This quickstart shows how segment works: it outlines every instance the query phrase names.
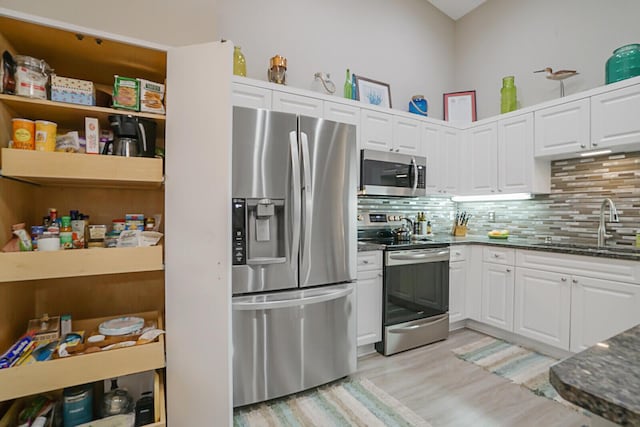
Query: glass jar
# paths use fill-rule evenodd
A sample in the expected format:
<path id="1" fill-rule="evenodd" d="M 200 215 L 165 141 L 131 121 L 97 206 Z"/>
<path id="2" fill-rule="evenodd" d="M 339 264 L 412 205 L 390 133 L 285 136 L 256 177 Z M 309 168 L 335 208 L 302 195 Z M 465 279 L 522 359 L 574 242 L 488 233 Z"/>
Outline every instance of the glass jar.
<path id="1" fill-rule="evenodd" d="M 16 95 L 41 99 L 47 99 L 47 88 L 50 75 L 52 70 L 46 62 L 42 60 L 28 56 L 20 55 L 15 55 L 16 68 L 15 75 Z"/>
<path id="2" fill-rule="evenodd" d="M 629 44 L 614 50 L 613 55 L 607 60 L 605 70 L 605 83 L 608 84 L 623 80 L 640 75 L 640 44 Z"/>
<path id="3" fill-rule="evenodd" d="M 501 113 L 506 113 L 517 109 L 516 88 L 514 84 L 514 76 L 508 76 L 503 78 L 503 85 L 501 89 Z"/>
<path id="4" fill-rule="evenodd" d="M 234 46 L 234 53 L 233 74 L 236 75 L 246 77 L 246 61 L 240 46 Z"/>

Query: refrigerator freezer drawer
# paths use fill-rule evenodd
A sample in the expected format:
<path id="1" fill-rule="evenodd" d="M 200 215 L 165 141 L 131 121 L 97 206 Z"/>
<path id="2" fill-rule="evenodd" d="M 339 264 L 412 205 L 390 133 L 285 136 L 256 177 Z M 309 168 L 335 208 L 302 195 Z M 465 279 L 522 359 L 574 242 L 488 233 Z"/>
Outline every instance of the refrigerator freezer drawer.
<path id="1" fill-rule="evenodd" d="M 233 406 L 237 407 L 267 400 L 297 392 L 329 382 L 355 372 L 356 366 L 355 296 L 353 283 L 334 286 L 233 298 Z"/>

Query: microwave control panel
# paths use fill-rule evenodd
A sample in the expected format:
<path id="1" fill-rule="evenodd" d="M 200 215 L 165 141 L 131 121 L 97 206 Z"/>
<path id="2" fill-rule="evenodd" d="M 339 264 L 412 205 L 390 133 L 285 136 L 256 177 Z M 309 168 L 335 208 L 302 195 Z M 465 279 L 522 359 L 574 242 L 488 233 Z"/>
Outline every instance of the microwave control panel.
<path id="1" fill-rule="evenodd" d="M 245 221 L 246 215 L 246 200 L 234 198 L 232 201 L 232 265 L 244 265 L 246 262 L 246 225 Z"/>

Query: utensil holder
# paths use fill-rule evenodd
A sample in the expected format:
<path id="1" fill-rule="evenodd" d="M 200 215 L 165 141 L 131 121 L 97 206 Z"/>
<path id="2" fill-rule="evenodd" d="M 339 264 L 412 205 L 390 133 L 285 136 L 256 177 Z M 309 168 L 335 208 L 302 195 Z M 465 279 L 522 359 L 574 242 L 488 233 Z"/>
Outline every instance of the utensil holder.
<path id="1" fill-rule="evenodd" d="M 467 232 L 467 227 L 465 226 L 457 226 L 457 224 L 454 228 L 453 233 L 454 236 L 458 237 L 462 237 L 466 236 Z"/>

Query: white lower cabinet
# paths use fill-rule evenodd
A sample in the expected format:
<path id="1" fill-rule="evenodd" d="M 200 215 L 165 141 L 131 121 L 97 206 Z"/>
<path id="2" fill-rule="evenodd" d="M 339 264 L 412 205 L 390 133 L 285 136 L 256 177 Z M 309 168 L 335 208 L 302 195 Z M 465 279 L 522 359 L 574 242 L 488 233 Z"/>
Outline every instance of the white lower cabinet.
<path id="1" fill-rule="evenodd" d="M 449 279 L 449 322 L 451 323 L 466 319 L 467 318 L 465 309 L 466 293 L 467 271 L 467 248 L 463 246 L 452 246 L 450 250 Z"/>
<path id="2" fill-rule="evenodd" d="M 502 264 L 488 263 L 483 263 L 482 286 L 482 295 L 481 322 L 509 331 L 513 331 L 514 284 L 514 267 Z"/>
<path id="3" fill-rule="evenodd" d="M 578 352 L 640 323 L 640 285 L 578 276 L 573 276 L 572 281 L 571 310 L 571 330 L 570 351 Z"/>
<path id="4" fill-rule="evenodd" d="M 356 288 L 357 334 L 357 347 L 378 342 L 382 340 L 382 309 L 383 287 L 382 262 L 382 251 L 371 251 L 367 252 L 359 252 L 358 257 L 357 284 Z"/>
<path id="5" fill-rule="evenodd" d="M 569 351 L 571 305 L 571 285 L 570 276 L 560 273 L 519 267 L 516 269 L 515 284 L 514 331 L 518 334 Z"/>

